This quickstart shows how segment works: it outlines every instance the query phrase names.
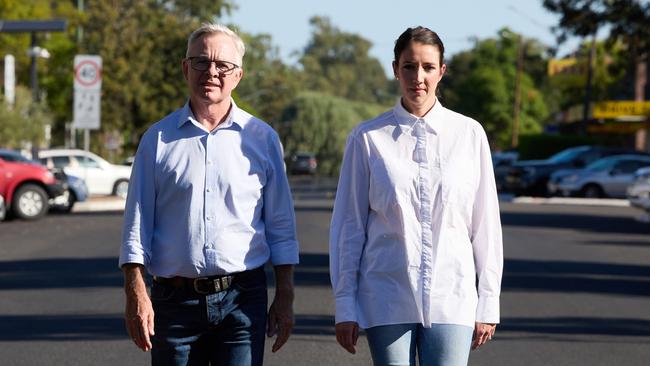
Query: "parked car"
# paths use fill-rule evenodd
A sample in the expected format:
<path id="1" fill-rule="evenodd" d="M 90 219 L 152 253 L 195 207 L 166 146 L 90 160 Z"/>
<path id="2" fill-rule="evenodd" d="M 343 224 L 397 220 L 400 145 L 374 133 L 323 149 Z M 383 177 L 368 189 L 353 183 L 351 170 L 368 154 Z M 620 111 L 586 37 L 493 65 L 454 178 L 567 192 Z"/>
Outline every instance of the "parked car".
<path id="1" fill-rule="evenodd" d="M 583 168 L 595 161 L 607 156 L 626 154 L 631 152 L 630 150 L 612 147 L 592 146 L 579 146 L 563 150 L 545 160 L 528 160 L 516 162 L 512 167 L 506 176 L 505 189 L 508 191 L 518 195 L 539 195 L 544 196 L 548 195 L 547 184 L 552 173 L 561 169 L 576 169 Z"/>
<path id="2" fill-rule="evenodd" d="M 645 168 L 642 168 L 636 171 L 634 183 L 629 186 L 627 192 L 627 197 L 631 205 L 643 209 L 650 214 L 650 166 Z"/>
<path id="3" fill-rule="evenodd" d="M 1 194 L 0 197 L 0 221 L 3 221 L 6 215 L 6 209 L 3 196 Z"/>
<path id="4" fill-rule="evenodd" d="M 50 208 L 66 212 L 70 212 L 75 203 L 85 201 L 88 195 L 88 191 L 85 182 L 81 178 L 66 174 L 63 170 L 54 168 L 55 169 L 49 169 L 53 174 L 56 179 L 60 182 L 65 182 L 66 189 L 61 195 L 54 197 L 50 197 L 48 201 Z M 2 157 L 8 161 L 28 163 L 43 166 L 40 162 L 29 159 L 16 151 L 8 150 L 0 150 L 0 157 Z"/>
<path id="5" fill-rule="evenodd" d="M 518 159 L 518 152 L 511 152 L 494 152 L 492 155 L 492 161 L 494 170 L 496 185 L 498 190 L 500 191 L 504 189 L 507 175 L 510 170 L 512 166 Z"/>
<path id="6" fill-rule="evenodd" d="M 294 175 L 307 174 L 312 175 L 316 173 L 317 165 L 317 161 L 315 153 L 303 152 L 299 152 L 290 156 L 290 158 L 286 162 L 289 174 Z"/>
<path id="7" fill-rule="evenodd" d="M 88 189 L 84 180 L 78 177 L 66 174 L 63 170 L 56 171 L 54 176 L 67 182 L 68 189 L 61 195 L 50 200 L 50 205 L 52 209 L 64 212 L 70 212 L 76 203 L 85 201 L 88 196 Z"/>
<path id="8" fill-rule="evenodd" d="M 58 168 L 63 169 L 66 174 L 72 175 L 84 179 L 88 189 L 88 194 L 109 195 L 114 195 L 125 198 L 128 191 L 128 185 L 132 167 L 112 164 L 102 158 L 90 152 L 74 149 L 51 149 L 39 151 L 39 161 L 49 168 Z"/>
<path id="9" fill-rule="evenodd" d="M 641 167 L 650 166 L 650 156 L 644 155 L 618 155 L 604 158 L 593 163 L 584 169 L 577 171 L 562 178 L 557 184 L 557 190 L 565 196 L 579 196 L 591 198 L 609 197 L 616 198 L 625 198 L 627 189 L 634 181 L 635 177 L 634 173 Z"/>
<path id="10" fill-rule="evenodd" d="M 53 173 L 43 166 L 31 162 L 18 153 L 10 150 L 0 150 L 0 193 L 4 198 L 6 210 L 15 217 L 30 220 L 37 219 L 45 215 L 49 208 L 49 200 L 63 194 L 67 188 L 67 184 L 56 179 Z"/>

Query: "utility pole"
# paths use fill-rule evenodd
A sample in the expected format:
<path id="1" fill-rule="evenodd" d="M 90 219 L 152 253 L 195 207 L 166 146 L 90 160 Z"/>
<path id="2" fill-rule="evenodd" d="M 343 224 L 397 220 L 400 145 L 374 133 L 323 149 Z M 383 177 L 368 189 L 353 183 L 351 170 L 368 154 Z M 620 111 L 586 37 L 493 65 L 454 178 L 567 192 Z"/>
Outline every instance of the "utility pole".
<path id="1" fill-rule="evenodd" d="M 591 93 L 593 73 L 593 62 L 595 55 L 596 31 L 592 35 L 588 58 L 587 73 L 587 78 L 585 88 L 585 92 L 583 106 L 583 116 L 579 130 L 579 135 L 585 135 L 587 130 L 587 126 L 590 116 Z"/>
<path id="2" fill-rule="evenodd" d="M 523 38 L 520 34 L 518 37 L 517 56 L 517 67 L 516 71 L 515 84 L 513 114 L 512 130 L 511 143 L 511 148 L 516 149 L 518 146 L 519 122 L 520 111 L 521 107 L 521 76 L 523 72 L 524 45 Z"/>

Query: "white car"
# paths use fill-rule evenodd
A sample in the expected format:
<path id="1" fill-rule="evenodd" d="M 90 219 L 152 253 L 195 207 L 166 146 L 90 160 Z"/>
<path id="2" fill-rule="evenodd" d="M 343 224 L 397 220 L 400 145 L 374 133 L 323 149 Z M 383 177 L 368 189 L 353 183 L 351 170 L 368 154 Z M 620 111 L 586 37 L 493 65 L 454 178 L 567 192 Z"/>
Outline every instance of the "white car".
<path id="1" fill-rule="evenodd" d="M 92 195 L 115 195 L 126 199 L 131 171 L 131 167 L 127 166 L 111 164 L 102 158 L 90 152 L 76 149 L 50 149 L 39 151 L 39 157 L 38 161 L 49 168 L 62 168 L 66 174 L 72 175 L 84 179 L 88 188 L 88 193 Z"/>

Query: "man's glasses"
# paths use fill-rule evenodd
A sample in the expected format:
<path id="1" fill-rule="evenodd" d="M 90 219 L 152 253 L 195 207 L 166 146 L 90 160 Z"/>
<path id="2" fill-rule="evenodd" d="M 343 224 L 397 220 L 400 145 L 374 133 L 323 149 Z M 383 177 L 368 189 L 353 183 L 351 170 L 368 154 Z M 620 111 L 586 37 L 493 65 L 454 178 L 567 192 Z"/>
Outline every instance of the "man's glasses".
<path id="1" fill-rule="evenodd" d="M 204 72 L 210 69 L 212 63 L 214 63 L 217 70 L 220 74 L 225 75 L 230 75 L 233 71 L 239 67 L 239 66 L 233 63 L 227 61 L 217 60 L 212 60 L 206 57 L 189 57 L 185 58 L 190 62 L 191 67 L 195 70 Z"/>

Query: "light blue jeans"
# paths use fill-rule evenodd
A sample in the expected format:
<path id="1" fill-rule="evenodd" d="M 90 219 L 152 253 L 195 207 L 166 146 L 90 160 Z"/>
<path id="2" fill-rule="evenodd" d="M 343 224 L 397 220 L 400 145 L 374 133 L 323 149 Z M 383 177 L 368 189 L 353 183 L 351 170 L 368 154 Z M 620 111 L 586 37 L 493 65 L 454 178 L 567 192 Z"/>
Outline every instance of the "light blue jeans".
<path id="1" fill-rule="evenodd" d="M 415 359 L 417 353 L 420 366 L 467 366 L 473 333 L 473 328 L 467 326 L 448 324 L 433 324 L 431 328 L 426 328 L 419 324 L 396 324 L 390 325 L 373 327 L 365 330 L 367 337 L 373 361 L 375 366 L 416 366 Z"/>

